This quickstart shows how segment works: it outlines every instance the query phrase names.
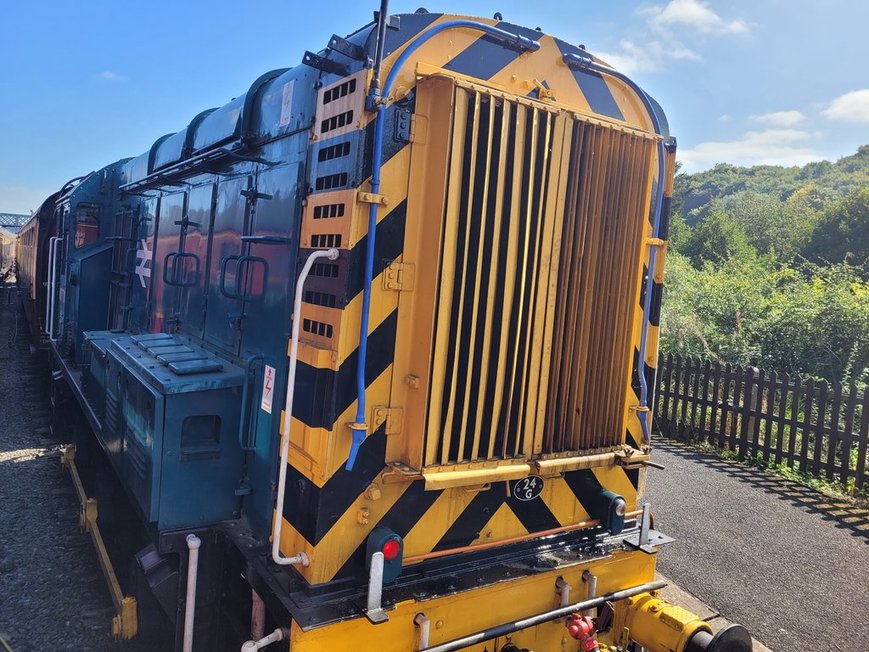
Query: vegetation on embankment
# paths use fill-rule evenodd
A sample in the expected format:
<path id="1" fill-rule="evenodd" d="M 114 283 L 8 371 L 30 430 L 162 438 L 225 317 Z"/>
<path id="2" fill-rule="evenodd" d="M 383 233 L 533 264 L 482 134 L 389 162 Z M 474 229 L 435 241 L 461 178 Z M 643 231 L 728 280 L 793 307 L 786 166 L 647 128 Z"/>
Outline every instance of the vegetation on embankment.
<path id="1" fill-rule="evenodd" d="M 673 210 L 661 334 L 664 353 L 701 356 L 736 364 L 756 364 L 770 369 L 835 381 L 869 383 L 869 145 L 834 163 L 824 161 L 797 167 L 756 166 L 748 169 L 722 164 L 700 174 L 678 174 L 674 189 Z"/>

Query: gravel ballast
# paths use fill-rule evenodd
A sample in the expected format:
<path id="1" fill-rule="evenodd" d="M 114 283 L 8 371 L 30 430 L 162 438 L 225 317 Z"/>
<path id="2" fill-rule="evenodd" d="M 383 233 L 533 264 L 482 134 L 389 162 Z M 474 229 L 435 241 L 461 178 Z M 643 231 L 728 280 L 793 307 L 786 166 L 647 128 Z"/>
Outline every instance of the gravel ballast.
<path id="1" fill-rule="evenodd" d="M 89 536 L 81 532 L 78 525 L 78 502 L 69 476 L 60 463 L 61 441 L 54 440 L 49 427 L 50 408 L 45 354 L 32 354 L 29 349 L 26 328 L 14 283 L 8 280 L 0 286 L 0 519 L 0 635 L 13 652 L 110 651 L 123 649 L 111 637 L 112 606 Z"/>

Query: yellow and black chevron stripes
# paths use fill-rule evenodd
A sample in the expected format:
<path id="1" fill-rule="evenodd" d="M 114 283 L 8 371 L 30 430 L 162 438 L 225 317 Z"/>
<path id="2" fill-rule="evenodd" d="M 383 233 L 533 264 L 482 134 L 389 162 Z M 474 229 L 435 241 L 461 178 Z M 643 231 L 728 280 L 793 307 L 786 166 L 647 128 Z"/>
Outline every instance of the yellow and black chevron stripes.
<path id="1" fill-rule="evenodd" d="M 636 127 L 647 132 L 651 130 L 651 120 L 644 110 L 641 100 L 622 82 L 591 72 L 572 71 L 561 60 L 564 53 L 578 51 L 575 47 L 535 30 L 483 18 L 474 19 L 539 41 L 541 48 L 535 53 L 523 53 L 504 47 L 489 37 L 470 30 L 451 30 L 433 38 L 418 49 L 414 56 L 414 62 L 446 70 L 495 85 L 513 94 L 538 96 L 541 84 L 546 89 L 545 95 L 558 103 L 581 113 Z M 414 89 L 417 81 L 417 66 L 409 62 L 398 74 L 394 86 L 394 97 L 404 97 Z M 393 51 L 384 59 L 383 74 L 384 78 L 406 45 Z M 444 15 L 434 20 L 431 27 L 457 17 Z"/>
<path id="2" fill-rule="evenodd" d="M 636 507 L 637 497 L 634 472 L 616 466 L 577 471 L 546 479 L 543 494 L 531 501 L 522 501 L 512 496 L 507 483 L 499 482 L 482 487 L 426 491 L 423 481 L 394 483 L 384 482 L 381 475 L 386 436 L 382 429 L 366 438 L 353 471 L 337 470 L 322 487 L 316 486 L 294 468 L 288 469 L 288 483 L 297 490 L 285 503 L 282 548 L 306 551 L 312 564 L 301 571 L 309 582 L 320 583 L 365 572 L 365 539 L 377 524 L 387 527 L 405 539 L 405 556 L 411 556 L 498 541 L 570 525 L 600 517 L 598 497 L 605 487 L 625 497 L 629 511 Z M 377 488 L 377 492 L 358 490 L 372 484 Z"/>
<path id="3" fill-rule="evenodd" d="M 564 477 L 549 478 L 543 496 L 527 505 L 509 497 L 506 482 L 494 482 L 484 491 L 478 487 L 426 490 L 423 480 L 382 481 L 388 463 L 399 462 L 420 469 L 425 445 L 418 425 L 429 408 L 423 386 L 431 364 L 430 326 L 419 314 L 435 312 L 443 204 L 438 203 L 450 182 L 449 149 L 429 138 L 450 126 L 451 104 L 424 103 L 418 83 L 436 70 L 550 107 L 553 114 L 584 117 L 588 123 L 646 137 L 651 123 L 639 99 L 624 84 L 591 72 L 570 70 L 560 58 L 576 48 L 539 32 L 503 25 L 541 43 L 537 53 L 520 53 L 469 30 L 448 31 L 426 42 L 399 72 L 388 109 L 380 197 L 367 197 L 374 115 L 361 109 L 368 82 L 368 71 L 337 80 L 320 90 L 312 144 L 310 189 L 301 225 L 302 258 L 306 250 L 336 245 L 342 253 L 335 267 L 312 279 L 303 303 L 303 336 L 297 380 L 297 398 L 292 416 L 288 495 L 282 516 L 287 522 L 280 546 L 286 555 L 304 549 L 313 561 L 302 573 L 311 584 L 361 572 L 365 537 L 379 523 L 405 536 L 407 556 L 514 537 L 587 520 L 594 509 L 594 495 L 605 487 L 624 495 L 631 510 L 635 505 L 640 472 L 615 466 L 567 473 Z M 350 446 L 349 423 L 356 410 L 355 380 L 364 256 L 368 235 L 368 201 L 379 201 L 366 382 L 371 429 L 352 472 L 344 468 Z M 628 443 L 639 447 L 642 439 L 629 390 L 624 420 Z M 382 73 L 384 78 L 411 38 L 409 33 L 387 35 L 398 44 L 388 50 Z M 415 281 L 399 291 L 385 280 L 397 268 Z M 376 409 L 404 416 L 388 428 L 375 419 Z M 409 131 L 399 138 L 400 111 L 414 115 Z M 634 312 L 632 348 L 636 350 L 643 311 Z M 433 26 L 454 17 L 426 17 L 424 25 Z M 642 279 L 643 262 L 638 253 L 637 279 Z M 373 483 L 379 487 L 373 494 L 365 489 Z M 655 323 L 649 337 L 658 337 Z"/>

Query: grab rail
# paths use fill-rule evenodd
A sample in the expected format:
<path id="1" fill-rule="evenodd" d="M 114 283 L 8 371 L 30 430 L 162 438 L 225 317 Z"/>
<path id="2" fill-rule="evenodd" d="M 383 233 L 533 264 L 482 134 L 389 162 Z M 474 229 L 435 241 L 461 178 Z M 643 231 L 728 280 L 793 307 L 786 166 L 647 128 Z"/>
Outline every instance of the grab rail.
<path id="1" fill-rule="evenodd" d="M 57 271 L 57 265 L 58 245 L 64 238 L 55 236 L 50 238 L 49 245 L 49 269 L 48 290 L 46 312 L 46 332 L 50 341 L 55 341 L 54 334 L 55 298 Z"/>

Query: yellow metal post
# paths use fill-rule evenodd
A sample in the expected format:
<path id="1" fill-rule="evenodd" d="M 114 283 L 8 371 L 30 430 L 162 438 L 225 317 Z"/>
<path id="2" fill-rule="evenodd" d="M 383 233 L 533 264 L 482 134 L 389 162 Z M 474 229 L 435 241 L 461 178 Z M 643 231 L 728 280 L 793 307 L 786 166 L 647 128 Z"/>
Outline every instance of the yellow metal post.
<path id="1" fill-rule="evenodd" d="M 112 620 L 112 632 L 115 637 L 124 640 L 129 640 L 136 636 L 138 628 L 137 617 L 137 604 L 135 598 L 123 594 L 103 540 L 97 521 L 98 511 L 97 500 L 87 496 L 75 463 L 75 444 L 69 444 L 61 450 L 61 464 L 69 470 L 80 504 L 79 522 L 82 529 L 90 534 L 97 554 L 98 560 L 110 593 L 116 613 Z"/>

